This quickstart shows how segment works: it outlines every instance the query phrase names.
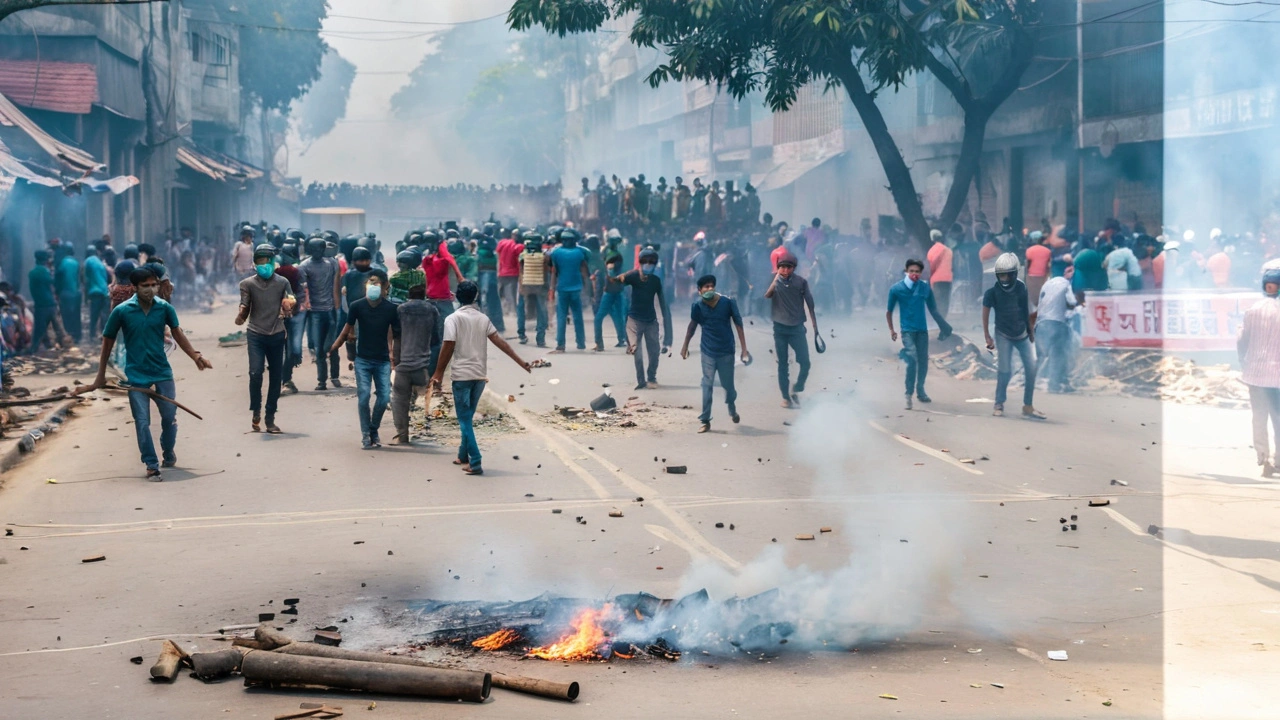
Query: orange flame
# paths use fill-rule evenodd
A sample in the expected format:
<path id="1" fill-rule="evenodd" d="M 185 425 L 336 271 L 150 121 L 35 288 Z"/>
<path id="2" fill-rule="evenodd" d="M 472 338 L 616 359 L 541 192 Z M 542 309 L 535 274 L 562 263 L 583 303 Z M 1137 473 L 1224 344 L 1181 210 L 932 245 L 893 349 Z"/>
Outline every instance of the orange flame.
<path id="1" fill-rule="evenodd" d="M 614 614 L 613 606 L 607 604 L 598 610 L 589 608 L 582 611 L 571 623 L 574 632 L 549 646 L 533 648 L 527 652 L 528 656 L 549 660 L 587 660 L 599 657 L 598 649 L 607 642 L 607 635 L 601 626 L 602 622 Z"/>
<path id="2" fill-rule="evenodd" d="M 513 630 L 505 628 L 483 638 L 478 639 L 472 642 L 472 646 L 487 651 L 495 651 L 503 648 L 521 639 L 520 634 Z"/>

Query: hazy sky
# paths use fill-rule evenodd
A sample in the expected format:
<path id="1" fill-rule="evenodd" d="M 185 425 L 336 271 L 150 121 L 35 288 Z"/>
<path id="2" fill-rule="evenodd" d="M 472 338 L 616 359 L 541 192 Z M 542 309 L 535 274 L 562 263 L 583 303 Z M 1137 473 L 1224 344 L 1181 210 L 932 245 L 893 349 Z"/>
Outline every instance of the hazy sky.
<path id="1" fill-rule="evenodd" d="M 391 116 L 390 99 L 408 80 L 408 73 L 416 67 L 429 48 L 430 34 L 442 28 L 424 23 L 447 23 L 487 18 L 507 11 L 509 0 L 330 0 L 330 17 L 325 21 L 326 41 L 357 68 L 345 117 L 330 134 L 307 146 L 294 135 L 289 140 L 289 175 L 301 176 L 303 181 L 402 184 L 447 184 L 478 181 L 482 178 L 468 176 L 469 164 L 443 167 L 434 139 L 423 127 L 430 119 L 398 120 Z M 495 53 L 506 47 L 502 38 L 494 38 Z M 356 16 L 373 20 L 334 16 Z"/>

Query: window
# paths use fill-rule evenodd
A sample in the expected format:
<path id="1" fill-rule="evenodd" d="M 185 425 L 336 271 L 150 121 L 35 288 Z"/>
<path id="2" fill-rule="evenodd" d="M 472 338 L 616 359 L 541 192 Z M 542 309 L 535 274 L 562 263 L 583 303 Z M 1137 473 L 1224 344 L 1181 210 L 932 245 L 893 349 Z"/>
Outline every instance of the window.
<path id="1" fill-rule="evenodd" d="M 209 62 L 214 65 L 229 65 L 230 50 L 229 49 L 229 38 L 216 34 L 212 36 L 212 56 Z"/>
<path id="2" fill-rule="evenodd" d="M 189 35 L 190 40 L 191 58 L 193 62 L 199 63 L 204 61 L 205 52 L 202 46 L 202 38 L 197 32 L 190 32 Z"/>

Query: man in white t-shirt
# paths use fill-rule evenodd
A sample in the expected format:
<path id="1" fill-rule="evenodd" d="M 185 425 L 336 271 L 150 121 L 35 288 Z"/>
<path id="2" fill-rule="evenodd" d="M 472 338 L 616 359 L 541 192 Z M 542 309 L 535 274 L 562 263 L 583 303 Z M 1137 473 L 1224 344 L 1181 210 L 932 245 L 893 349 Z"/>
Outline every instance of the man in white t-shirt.
<path id="1" fill-rule="evenodd" d="M 475 282 L 465 281 L 456 286 L 455 296 L 461 307 L 444 321 L 443 342 L 431 385 L 438 391 L 442 390 L 442 379 L 445 368 L 451 366 L 452 391 L 461 434 L 461 441 L 458 456 L 454 462 L 468 475 L 482 475 L 481 454 L 474 434 L 473 417 L 487 382 L 487 349 L 486 340 L 494 344 L 527 372 L 531 372 L 531 365 L 521 359 L 502 337 L 488 317 L 475 304 L 480 291 Z"/>

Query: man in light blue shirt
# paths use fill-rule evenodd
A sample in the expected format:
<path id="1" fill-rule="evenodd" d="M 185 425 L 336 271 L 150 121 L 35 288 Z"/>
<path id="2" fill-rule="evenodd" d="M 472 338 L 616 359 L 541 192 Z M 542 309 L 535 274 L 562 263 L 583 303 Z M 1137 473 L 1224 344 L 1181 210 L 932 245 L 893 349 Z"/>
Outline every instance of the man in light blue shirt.
<path id="1" fill-rule="evenodd" d="M 548 256 L 553 282 L 548 301 L 555 302 L 557 319 L 557 332 L 555 353 L 565 353 L 567 320 L 571 311 L 574 325 L 575 340 L 579 350 L 585 350 L 586 346 L 583 316 L 582 291 L 590 283 L 587 268 L 587 253 L 577 245 L 579 234 L 576 230 L 567 229 L 560 232 L 561 246 L 552 251 Z"/>
<path id="2" fill-rule="evenodd" d="M 939 340 L 950 337 L 952 329 L 938 309 L 929 283 L 921 281 L 924 263 L 916 259 L 908 259 L 905 265 L 906 277 L 892 286 L 889 292 L 886 318 L 893 342 L 898 340 L 898 332 L 894 329 L 893 316 L 894 307 L 900 307 L 900 322 L 903 346 L 899 353 L 906 366 L 905 384 L 906 390 L 905 409 L 913 409 L 913 393 L 923 403 L 932 402 L 925 390 L 925 381 L 929 362 L 926 308 L 940 329 Z"/>
<path id="3" fill-rule="evenodd" d="M 99 249 L 91 244 L 86 250 L 86 258 L 84 264 L 84 273 L 85 291 L 89 306 L 89 318 L 88 337 L 94 337 L 101 331 L 109 310 L 109 275 L 107 267 L 100 258 Z"/>

